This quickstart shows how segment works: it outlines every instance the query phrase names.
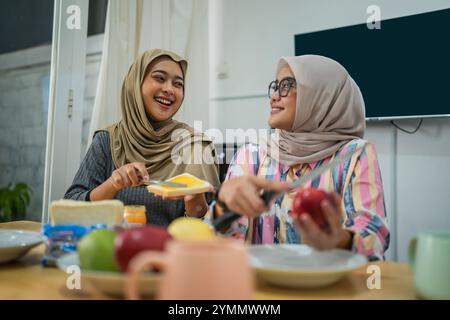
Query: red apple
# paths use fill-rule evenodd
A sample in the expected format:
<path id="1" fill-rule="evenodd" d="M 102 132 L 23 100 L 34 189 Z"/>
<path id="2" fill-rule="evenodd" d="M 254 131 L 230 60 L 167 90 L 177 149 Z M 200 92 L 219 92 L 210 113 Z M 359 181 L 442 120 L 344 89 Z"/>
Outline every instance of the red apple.
<path id="1" fill-rule="evenodd" d="M 321 204 L 323 200 L 328 200 L 332 204 L 334 204 L 333 198 L 331 194 L 319 189 L 311 188 L 303 188 L 297 192 L 293 202 L 292 211 L 292 216 L 297 219 L 303 214 L 309 214 L 315 222 L 321 229 L 325 229 L 329 226 L 322 210 Z"/>
<path id="2" fill-rule="evenodd" d="M 167 242 L 172 239 L 169 233 L 164 228 L 156 226 L 148 225 L 149 226 L 136 227 L 120 232 L 116 238 L 115 247 L 115 256 L 118 264 L 121 271 L 126 272 L 129 262 L 137 253 L 148 250 L 159 251 L 163 251 Z"/>

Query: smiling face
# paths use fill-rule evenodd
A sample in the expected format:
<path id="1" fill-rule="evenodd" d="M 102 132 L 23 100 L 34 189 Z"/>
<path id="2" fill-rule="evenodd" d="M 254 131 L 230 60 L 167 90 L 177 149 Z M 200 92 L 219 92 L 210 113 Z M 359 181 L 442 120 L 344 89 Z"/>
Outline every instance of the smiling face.
<path id="1" fill-rule="evenodd" d="M 173 117 L 180 107 L 184 96 L 184 76 L 180 65 L 169 57 L 165 56 L 157 58 L 148 66 L 147 73 L 144 79 L 141 87 L 141 91 L 147 115 L 151 120 L 157 122 L 164 121 Z"/>
<path id="2" fill-rule="evenodd" d="M 271 128 L 275 128 L 284 130 L 289 131 L 291 130 L 294 122 L 296 112 L 296 108 L 297 92 L 296 85 L 289 90 L 288 96 L 284 97 L 280 97 L 280 91 L 278 90 L 272 94 L 270 98 L 270 102 L 271 110 L 268 122 Z M 279 71 L 277 75 L 278 83 L 287 78 L 295 78 L 289 66 L 286 63 Z"/>

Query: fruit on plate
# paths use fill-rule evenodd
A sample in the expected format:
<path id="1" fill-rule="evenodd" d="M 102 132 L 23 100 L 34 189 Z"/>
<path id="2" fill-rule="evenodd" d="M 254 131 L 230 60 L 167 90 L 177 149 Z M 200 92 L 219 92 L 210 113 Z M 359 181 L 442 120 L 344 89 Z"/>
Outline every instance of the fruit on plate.
<path id="1" fill-rule="evenodd" d="M 206 240 L 211 239 L 215 237 L 214 231 L 212 227 L 200 219 L 191 217 L 182 217 L 176 219 L 170 223 L 168 227 L 168 231 L 174 239 L 179 240 Z"/>
<path id="2" fill-rule="evenodd" d="M 293 202 L 292 209 L 292 216 L 297 219 L 304 214 L 309 214 L 318 226 L 323 229 L 327 228 L 328 223 L 323 212 L 321 204 L 323 200 L 328 200 L 332 204 L 334 203 L 333 198 L 331 194 L 319 189 L 313 188 L 301 188 L 296 194 Z"/>
<path id="3" fill-rule="evenodd" d="M 158 251 L 163 251 L 167 242 L 173 238 L 171 236 L 166 229 L 152 225 L 145 226 L 128 229 L 119 233 L 116 240 L 115 247 L 115 254 L 120 270 L 124 272 L 127 270 L 128 264 L 133 257 L 140 252 L 149 250 Z"/>
<path id="4" fill-rule="evenodd" d="M 118 272 L 118 266 L 115 259 L 115 244 L 116 234 L 114 231 L 105 229 L 99 229 L 91 232 L 81 239 L 78 245 L 78 252 L 80 264 L 80 267 L 85 270 Z"/>

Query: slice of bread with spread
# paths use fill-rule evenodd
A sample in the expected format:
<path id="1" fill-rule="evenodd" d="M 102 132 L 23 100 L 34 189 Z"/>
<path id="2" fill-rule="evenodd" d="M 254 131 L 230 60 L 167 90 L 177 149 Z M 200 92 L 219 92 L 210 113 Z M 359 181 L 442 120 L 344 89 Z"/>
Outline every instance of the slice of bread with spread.
<path id="1" fill-rule="evenodd" d="M 173 177 L 165 181 L 169 182 L 181 184 L 185 184 L 187 187 L 177 187 L 162 185 L 151 185 L 147 186 L 148 192 L 153 193 L 160 196 L 169 197 L 176 197 L 207 192 L 211 189 L 211 184 L 207 181 L 202 180 L 188 173 L 186 173 Z"/>

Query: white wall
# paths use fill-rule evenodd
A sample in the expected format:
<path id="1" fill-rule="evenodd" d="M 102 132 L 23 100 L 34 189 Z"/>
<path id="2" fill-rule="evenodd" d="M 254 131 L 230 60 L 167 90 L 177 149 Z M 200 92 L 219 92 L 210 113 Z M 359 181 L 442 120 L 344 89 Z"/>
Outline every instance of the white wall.
<path id="1" fill-rule="evenodd" d="M 16 68 L 8 70 L 0 70 L 0 187 L 4 187 L 11 183 L 25 182 L 32 188 L 33 192 L 30 205 L 28 209 L 29 219 L 38 220 L 42 209 L 42 194 L 44 171 L 46 135 L 47 107 L 44 103 L 43 88 L 48 84 L 49 64 L 47 65 L 38 65 L 28 68 Z"/>
<path id="2" fill-rule="evenodd" d="M 46 139 L 51 45 L 46 45 L 0 55 L 0 188 L 12 183 L 25 182 L 31 187 L 33 191 L 27 217 L 30 220 L 41 221 L 43 192 Z M 85 86 L 83 113 L 82 151 L 86 148 L 88 134 L 101 56 L 101 47 L 103 40 L 103 35 L 88 37 L 87 48 Z"/>
<path id="3" fill-rule="evenodd" d="M 450 0 L 381 0 L 377 1 L 357 0 L 328 1 L 322 0 L 282 0 L 278 1 L 244 0 L 210 0 L 210 126 L 222 129 L 229 128 L 266 128 L 268 112 L 267 85 L 273 79 L 277 60 L 281 56 L 294 54 L 294 34 L 365 23 L 367 18 L 366 9 L 368 5 L 375 4 L 381 8 L 382 19 L 391 18 L 442 9 L 450 7 Z M 407 246 L 411 237 L 423 230 L 450 229 L 450 199 L 448 190 L 450 182 L 450 119 L 429 119 L 424 121 L 421 129 L 414 135 L 396 132 L 389 123 L 368 124 L 366 138 L 375 143 L 378 150 L 383 177 L 387 208 L 392 230 L 391 248 L 388 257 L 405 261 L 407 257 Z M 397 123 L 409 129 L 417 122 L 404 120 Z"/>

